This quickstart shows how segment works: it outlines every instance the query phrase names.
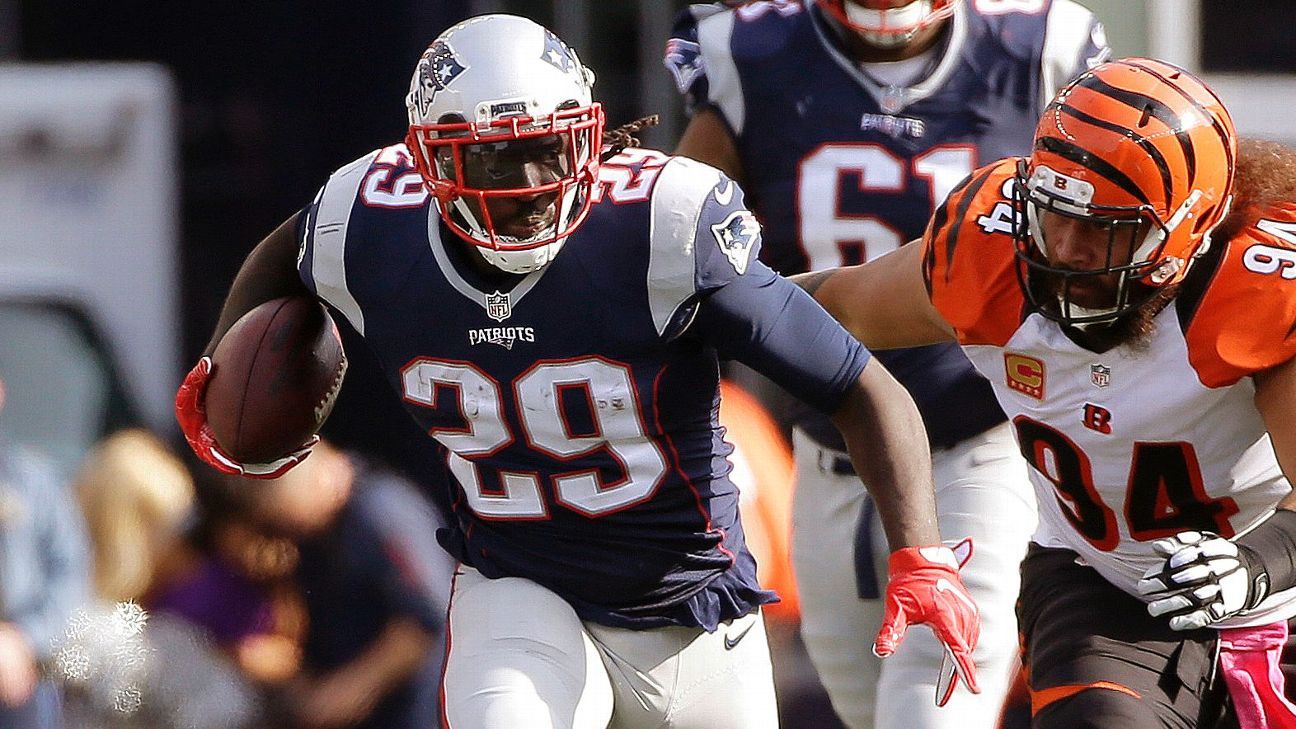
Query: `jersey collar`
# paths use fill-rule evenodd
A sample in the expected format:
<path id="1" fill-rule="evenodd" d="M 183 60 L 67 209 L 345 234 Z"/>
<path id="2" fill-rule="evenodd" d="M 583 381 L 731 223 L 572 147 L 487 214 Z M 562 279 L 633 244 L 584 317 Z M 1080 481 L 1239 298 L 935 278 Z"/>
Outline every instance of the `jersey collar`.
<path id="1" fill-rule="evenodd" d="M 969 23 L 965 3 L 958 3 L 950 20 L 950 34 L 939 62 L 933 72 L 917 84 L 906 87 L 891 87 L 880 84 L 862 72 L 856 63 L 841 50 L 819 8 L 815 6 L 810 14 L 812 25 L 823 47 L 834 61 L 863 88 L 870 94 L 884 113 L 894 115 L 911 105 L 927 98 L 940 90 L 953 74 L 960 62 L 963 48 L 968 36 Z"/>
<path id="2" fill-rule="evenodd" d="M 447 281 L 458 293 L 477 304 L 489 313 L 488 297 L 497 296 L 501 291 L 494 287 L 489 291 L 484 291 L 473 284 L 463 275 L 450 259 L 446 242 L 442 236 L 441 218 L 435 201 L 429 206 L 428 227 L 428 239 L 431 250 L 439 268 Z M 552 263 L 521 277 L 507 292 L 511 306 L 517 306 L 524 297 L 533 289 L 545 272 L 552 267 Z"/>

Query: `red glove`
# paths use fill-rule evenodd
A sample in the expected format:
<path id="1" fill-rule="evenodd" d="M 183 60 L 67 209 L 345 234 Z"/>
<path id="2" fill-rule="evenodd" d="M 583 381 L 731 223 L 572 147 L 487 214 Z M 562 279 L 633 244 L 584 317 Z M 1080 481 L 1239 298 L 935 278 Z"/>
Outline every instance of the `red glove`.
<path id="1" fill-rule="evenodd" d="M 175 403 L 176 417 L 189 445 L 199 458 L 222 473 L 259 479 L 271 479 L 278 478 L 309 456 L 311 449 L 319 440 L 319 436 L 314 436 L 297 450 L 270 463 L 242 464 L 224 451 L 217 442 L 206 418 L 204 400 L 206 390 L 214 369 L 211 357 L 205 355 L 188 374 L 177 392 Z"/>
<path id="2" fill-rule="evenodd" d="M 945 649 L 937 687 L 936 704 L 941 707 L 947 703 L 961 678 L 972 693 L 979 693 L 972 653 L 979 638 L 979 612 L 958 574 L 960 563 L 951 548 L 939 546 L 909 547 L 892 552 L 889 561 L 890 578 L 886 589 L 884 619 L 873 648 L 875 655 L 885 657 L 895 652 L 910 624 L 928 624 Z"/>

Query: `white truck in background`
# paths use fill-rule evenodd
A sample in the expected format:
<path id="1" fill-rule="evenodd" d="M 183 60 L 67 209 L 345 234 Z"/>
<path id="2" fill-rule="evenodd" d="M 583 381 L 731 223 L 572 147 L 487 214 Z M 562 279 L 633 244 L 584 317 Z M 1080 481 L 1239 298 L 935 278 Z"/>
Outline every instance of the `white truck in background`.
<path id="1" fill-rule="evenodd" d="M 66 64 L 0 64 L 0 379 L 5 380 L 6 402 L 0 414 L 0 435 L 38 447 L 70 470 L 99 436 L 122 424 L 142 424 L 164 433 L 173 428 L 170 401 L 179 377 L 179 238 L 180 174 L 177 135 L 177 90 L 169 71 L 155 64 L 72 63 Z"/>

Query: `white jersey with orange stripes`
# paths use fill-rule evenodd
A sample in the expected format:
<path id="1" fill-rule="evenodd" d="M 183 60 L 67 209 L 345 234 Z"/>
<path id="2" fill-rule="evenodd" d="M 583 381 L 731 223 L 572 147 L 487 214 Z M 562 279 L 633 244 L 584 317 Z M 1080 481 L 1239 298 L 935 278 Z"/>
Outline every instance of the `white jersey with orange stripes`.
<path id="1" fill-rule="evenodd" d="M 1151 541 L 1190 529 L 1235 536 L 1262 520 L 1291 488 L 1280 469 L 1254 399 L 1253 374 L 1289 360 L 1296 349 L 1296 204 L 1262 210 L 1259 221 L 1226 241 L 1218 241 L 1197 261 L 1174 301 L 1157 315 L 1149 342 L 1097 352 L 1081 347 L 1056 323 L 1028 311 L 1017 281 L 1007 188 L 1017 160 L 1005 160 L 978 171 L 949 197 L 924 236 L 924 271 L 933 303 L 955 330 L 968 357 L 991 382 L 1030 464 L 1039 504 L 1039 526 L 1033 540 L 1044 547 L 1069 548 L 1113 584 L 1131 594 L 1144 571 L 1164 561 L 1152 551 Z M 1257 625 L 1296 616 L 1296 588 L 1273 594 L 1253 611 L 1220 623 L 1218 627 Z"/>

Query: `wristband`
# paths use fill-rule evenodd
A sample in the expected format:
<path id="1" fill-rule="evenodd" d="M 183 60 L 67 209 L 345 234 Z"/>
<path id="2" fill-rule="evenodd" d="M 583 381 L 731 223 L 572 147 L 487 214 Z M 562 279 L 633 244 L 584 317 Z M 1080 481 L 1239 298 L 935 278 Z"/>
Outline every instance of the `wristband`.
<path id="1" fill-rule="evenodd" d="M 1252 609 L 1272 593 L 1296 587 L 1296 511 L 1279 508 L 1272 515 L 1254 528 L 1235 540 L 1238 549 L 1251 580 L 1245 609 Z"/>

